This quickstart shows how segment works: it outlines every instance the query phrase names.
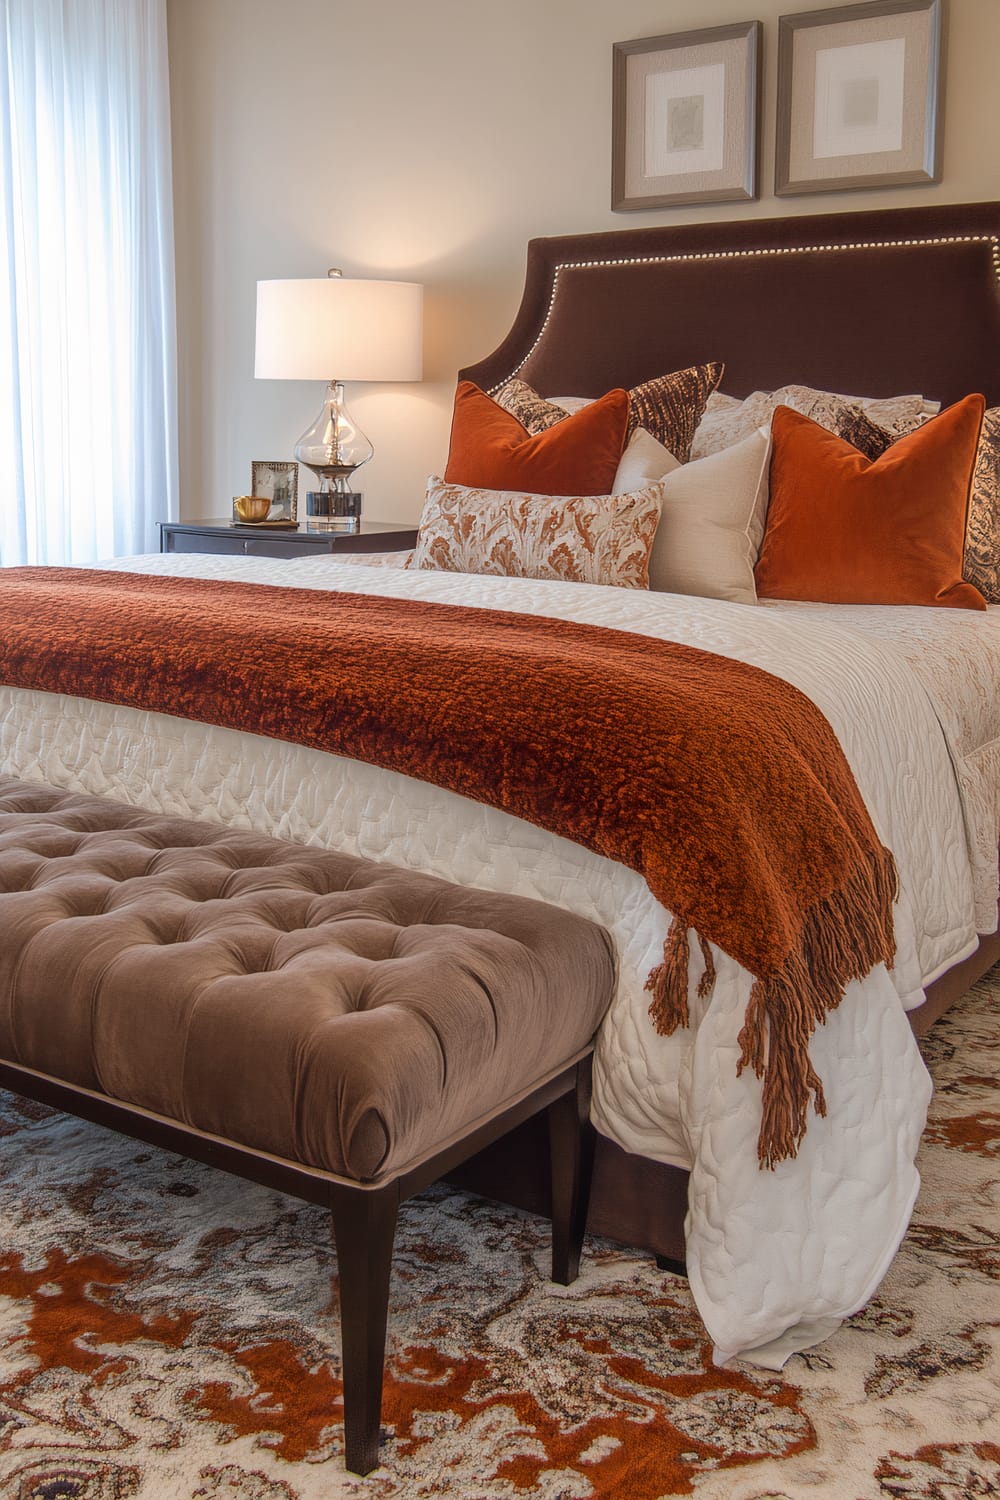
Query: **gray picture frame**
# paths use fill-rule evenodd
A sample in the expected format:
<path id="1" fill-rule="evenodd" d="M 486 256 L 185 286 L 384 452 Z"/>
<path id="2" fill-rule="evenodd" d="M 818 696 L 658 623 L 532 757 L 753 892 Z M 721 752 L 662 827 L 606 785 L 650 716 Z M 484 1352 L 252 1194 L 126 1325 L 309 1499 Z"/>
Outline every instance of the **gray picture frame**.
<path id="1" fill-rule="evenodd" d="M 859 3 L 779 17 L 775 181 L 777 196 L 939 182 L 942 166 L 945 0 L 867 0 Z"/>
<path id="2" fill-rule="evenodd" d="M 614 43 L 612 61 L 612 211 L 624 212 L 706 202 L 751 201 L 759 196 L 759 175 L 763 23 L 750 22 Z"/>

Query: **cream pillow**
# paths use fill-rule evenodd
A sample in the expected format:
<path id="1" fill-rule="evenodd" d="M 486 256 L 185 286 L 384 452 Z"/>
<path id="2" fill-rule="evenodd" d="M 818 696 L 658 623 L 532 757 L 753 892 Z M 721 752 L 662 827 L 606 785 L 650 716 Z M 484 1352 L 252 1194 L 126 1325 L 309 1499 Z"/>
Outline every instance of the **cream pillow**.
<path id="1" fill-rule="evenodd" d="M 637 428 L 629 439 L 619 462 L 611 492 L 616 495 L 630 493 L 657 481 L 681 466 L 676 457 L 661 443 L 643 428 Z"/>
<path id="2" fill-rule="evenodd" d="M 430 478 L 412 565 L 416 568 L 591 583 L 647 589 L 650 553 L 660 513 L 660 487 L 654 483 L 634 493 L 620 495 L 552 497 L 461 486 Z"/>
<path id="3" fill-rule="evenodd" d="M 650 590 L 722 599 L 745 604 L 757 603 L 753 571 L 764 533 L 768 499 L 769 430 L 763 427 L 733 446 L 710 456 L 678 467 L 660 482 L 661 515 L 650 558 L 649 583 Z"/>

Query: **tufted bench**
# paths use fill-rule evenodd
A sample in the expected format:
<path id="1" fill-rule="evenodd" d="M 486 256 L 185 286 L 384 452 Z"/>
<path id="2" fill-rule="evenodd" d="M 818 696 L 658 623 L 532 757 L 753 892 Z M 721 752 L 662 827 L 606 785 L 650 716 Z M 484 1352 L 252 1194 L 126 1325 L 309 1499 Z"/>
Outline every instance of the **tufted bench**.
<path id="1" fill-rule="evenodd" d="M 539 902 L 467 888 L 364 860 L 0 776 L 0 1085 L 330 1208 L 338 1255 L 347 1467 L 366 1474 L 377 1460 L 390 1270 L 398 1204 L 542 1108 L 549 1111 L 553 1190 L 553 1278 L 566 1284 L 577 1274 L 589 1184 L 588 1091 L 592 1038 L 611 997 L 614 967 L 607 934 L 592 924 Z"/>

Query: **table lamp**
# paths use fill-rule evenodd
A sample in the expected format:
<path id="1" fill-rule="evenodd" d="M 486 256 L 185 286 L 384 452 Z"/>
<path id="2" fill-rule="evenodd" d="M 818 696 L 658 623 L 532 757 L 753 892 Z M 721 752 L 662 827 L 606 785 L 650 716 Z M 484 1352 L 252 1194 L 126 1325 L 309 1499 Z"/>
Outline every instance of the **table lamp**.
<path id="1" fill-rule="evenodd" d="M 293 448 L 295 458 L 320 478 L 319 490 L 307 493 L 307 514 L 331 525 L 356 527 L 360 521 L 361 497 L 349 484 L 353 471 L 371 458 L 375 449 L 348 412 L 344 400 L 344 381 L 397 382 L 422 379 L 422 285 L 407 282 L 349 279 L 333 268 L 326 278 L 258 281 L 257 289 L 255 378 L 311 380 L 322 379 L 328 382 L 323 408 Z"/>

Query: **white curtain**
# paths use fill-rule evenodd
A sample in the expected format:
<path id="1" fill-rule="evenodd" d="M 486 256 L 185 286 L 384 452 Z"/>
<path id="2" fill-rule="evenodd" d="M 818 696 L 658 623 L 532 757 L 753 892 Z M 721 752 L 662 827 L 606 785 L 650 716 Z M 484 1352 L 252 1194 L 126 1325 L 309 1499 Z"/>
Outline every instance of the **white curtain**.
<path id="1" fill-rule="evenodd" d="M 0 84 L 0 563 L 76 563 L 158 548 L 156 521 L 177 518 L 176 375 L 170 139 L 165 0 L 0 0 L 0 30 L 5 48 Z"/>

